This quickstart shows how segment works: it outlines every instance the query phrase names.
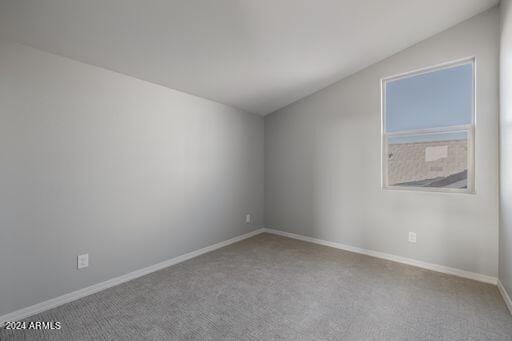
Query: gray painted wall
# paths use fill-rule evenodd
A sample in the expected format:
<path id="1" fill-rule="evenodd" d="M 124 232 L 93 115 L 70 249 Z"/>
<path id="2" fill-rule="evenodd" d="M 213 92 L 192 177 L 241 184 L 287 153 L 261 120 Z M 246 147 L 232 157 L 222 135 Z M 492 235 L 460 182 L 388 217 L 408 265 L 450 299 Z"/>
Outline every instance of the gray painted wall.
<path id="1" fill-rule="evenodd" d="M 500 71 L 500 178 L 501 176 L 500 199 L 501 206 L 500 213 L 500 261 L 499 274 L 500 280 L 512 298 L 512 0 L 502 0 L 500 5 L 501 13 L 501 36 Z"/>
<path id="2" fill-rule="evenodd" d="M 416 45 L 308 97 L 265 117 L 265 226 L 331 241 L 494 276 L 498 274 L 498 21 L 499 11 L 495 8 Z M 405 191 L 382 191 L 381 186 L 381 151 L 380 78 L 475 55 L 477 64 L 476 195 Z M 410 244 L 407 240 L 409 230 L 417 233 L 417 244 Z"/>
<path id="3" fill-rule="evenodd" d="M 0 223 L 2 227 L 0 242 L 0 315 L 67 293 L 250 231 L 263 225 L 263 119 L 220 104 L 112 72 L 19 45 L 0 44 Z M 89 268 L 76 271 L 76 255 L 87 252 L 91 255 Z M 245 225 L 245 213 L 253 213 L 253 224 Z"/>

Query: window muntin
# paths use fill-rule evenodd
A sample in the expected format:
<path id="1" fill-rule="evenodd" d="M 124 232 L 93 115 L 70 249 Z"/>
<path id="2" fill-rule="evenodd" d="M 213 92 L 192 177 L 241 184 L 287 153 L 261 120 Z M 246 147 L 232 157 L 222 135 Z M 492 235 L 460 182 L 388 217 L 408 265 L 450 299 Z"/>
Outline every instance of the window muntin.
<path id="1" fill-rule="evenodd" d="M 398 77 L 387 78 L 382 81 L 383 117 L 383 187 L 388 188 L 428 190 L 456 192 L 474 192 L 473 152 L 474 148 L 474 60 L 472 59 Z"/>

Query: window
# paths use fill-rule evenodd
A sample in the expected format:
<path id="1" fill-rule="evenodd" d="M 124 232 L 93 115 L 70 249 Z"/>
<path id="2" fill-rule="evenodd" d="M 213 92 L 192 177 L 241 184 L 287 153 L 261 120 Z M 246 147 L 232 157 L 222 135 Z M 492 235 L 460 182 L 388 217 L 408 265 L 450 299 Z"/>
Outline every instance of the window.
<path id="1" fill-rule="evenodd" d="M 383 124 L 382 143 L 383 187 L 389 189 L 408 189 L 474 193 L 474 86 L 474 58 L 460 62 L 398 76 L 382 79 L 382 110 Z"/>

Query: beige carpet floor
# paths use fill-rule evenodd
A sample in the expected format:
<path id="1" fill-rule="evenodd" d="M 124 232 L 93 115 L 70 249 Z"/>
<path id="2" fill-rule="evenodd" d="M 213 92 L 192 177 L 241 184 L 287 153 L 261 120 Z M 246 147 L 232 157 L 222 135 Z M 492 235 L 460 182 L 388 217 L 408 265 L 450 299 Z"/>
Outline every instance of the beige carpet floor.
<path id="1" fill-rule="evenodd" d="M 36 321 L 60 321 L 63 329 L 56 331 L 0 331 L 1 340 L 293 340 L 512 340 L 512 318 L 495 286 L 317 245 L 268 234 L 262 234 L 243 241 L 37 315 L 27 320 Z"/>

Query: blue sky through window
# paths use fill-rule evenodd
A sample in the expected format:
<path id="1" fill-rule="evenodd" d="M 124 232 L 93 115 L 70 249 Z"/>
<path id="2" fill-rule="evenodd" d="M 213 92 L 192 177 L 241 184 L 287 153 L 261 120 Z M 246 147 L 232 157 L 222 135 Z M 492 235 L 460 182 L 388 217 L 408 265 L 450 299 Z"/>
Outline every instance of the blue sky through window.
<path id="1" fill-rule="evenodd" d="M 386 82 L 386 132 L 392 132 L 471 124 L 472 120 L 473 88 L 473 63 L 469 63 L 461 65 Z"/>

